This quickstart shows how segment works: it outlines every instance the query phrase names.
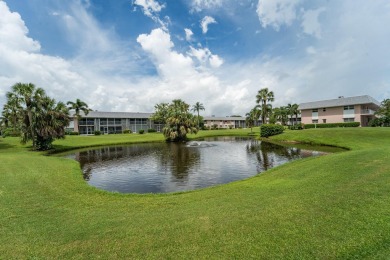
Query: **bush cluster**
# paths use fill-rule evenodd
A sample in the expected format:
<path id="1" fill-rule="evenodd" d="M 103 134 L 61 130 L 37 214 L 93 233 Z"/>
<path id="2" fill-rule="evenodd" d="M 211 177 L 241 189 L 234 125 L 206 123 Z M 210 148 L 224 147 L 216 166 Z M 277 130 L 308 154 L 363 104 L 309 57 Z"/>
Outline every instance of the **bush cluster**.
<path id="1" fill-rule="evenodd" d="M 300 123 L 298 124 L 297 124 L 289 126 L 289 129 L 292 130 L 303 130 L 304 129 L 304 125 Z"/>
<path id="2" fill-rule="evenodd" d="M 260 128 L 260 133 L 261 137 L 267 137 L 283 133 L 284 129 L 285 128 L 281 125 L 273 124 L 262 124 Z"/>
<path id="3" fill-rule="evenodd" d="M 95 132 L 94 130 L 94 135 L 97 136 L 101 135 L 103 133 L 101 131 L 97 130 Z"/>
<path id="4" fill-rule="evenodd" d="M 311 124 L 305 124 L 304 127 L 305 129 L 316 128 L 329 128 L 346 127 L 359 127 L 360 125 L 360 123 L 358 122 L 346 122 L 344 123 L 329 123 Z"/>
<path id="5" fill-rule="evenodd" d="M 151 128 L 146 131 L 149 133 L 154 133 L 157 131 L 155 129 Z"/>
<path id="6" fill-rule="evenodd" d="M 124 134 L 129 134 L 133 132 L 129 129 L 126 129 L 121 132 Z"/>
<path id="7" fill-rule="evenodd" d="M 140 134 L 144 134 L 144 130 L 142 129 L 141 129 L 137 132 Z"/>

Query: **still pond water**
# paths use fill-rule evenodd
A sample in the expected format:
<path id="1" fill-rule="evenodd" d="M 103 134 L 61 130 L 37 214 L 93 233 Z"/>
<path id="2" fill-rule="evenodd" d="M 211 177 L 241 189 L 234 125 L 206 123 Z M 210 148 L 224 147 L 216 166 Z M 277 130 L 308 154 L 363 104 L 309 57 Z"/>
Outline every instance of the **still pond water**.
<path id="1" fill-rule="evenodd" d="M 85 180 L 91 185 L 104 190 L 125 193 L 162 193 L 191 190 L 230 182 L 247 178 L 274 167 L 296 159 L 326 154 L 318 149 L 314 151 L 295 147 L 287 147 L 247 138 L 229 137 L 206 138 L 200 141 L 194 141 L 187 143 L 152 143 L 102 147 L 94 149 L 74 152 L 65 156 L 79 161 Z"/>

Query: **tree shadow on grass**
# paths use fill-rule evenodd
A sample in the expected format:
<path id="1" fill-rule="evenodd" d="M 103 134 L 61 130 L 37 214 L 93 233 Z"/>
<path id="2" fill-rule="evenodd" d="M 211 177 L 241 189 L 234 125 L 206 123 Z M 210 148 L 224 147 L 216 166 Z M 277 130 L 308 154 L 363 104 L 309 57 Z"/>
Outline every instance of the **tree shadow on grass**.
<path id="1" fill-rule="evenodd" d="M 9 144 L 8 143 L 4 143 L 0 141 L 0 150 L 4 150 L 14 148 L 17 146 Z"/>

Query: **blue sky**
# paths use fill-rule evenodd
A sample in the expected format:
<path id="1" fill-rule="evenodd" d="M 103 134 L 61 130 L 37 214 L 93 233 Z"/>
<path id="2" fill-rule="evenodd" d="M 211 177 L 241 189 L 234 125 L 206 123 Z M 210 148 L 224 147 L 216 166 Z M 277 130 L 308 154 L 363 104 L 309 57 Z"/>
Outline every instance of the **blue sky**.
<path id="1" fill-rule="evenodd" d="M 192 0 L 74 0 L 62 1 L 40 0 L 0 0 L 0 97 L 0 106 L 5 100 L 5 94 L 15 82 L 31 82 L 44 89 L 53 97 L 64 102 L 78 98 L 85 101 L 95 110 L 152 112 L 155 104 L 180 98 L 191 104 L 200 101 L 206 108 L 204 115 L 217 115 L 246 114 L 255 104 L 255 95 L 259 89 L 267 87 L 275 93 L 275 106 L 333 98 L 340 96 L 371 95 L 379 101 L 390 97 L 390 31 L 386 25 L 390 23 L 390 2 L 386 0 L 369 1 L 357 0 Z"/>

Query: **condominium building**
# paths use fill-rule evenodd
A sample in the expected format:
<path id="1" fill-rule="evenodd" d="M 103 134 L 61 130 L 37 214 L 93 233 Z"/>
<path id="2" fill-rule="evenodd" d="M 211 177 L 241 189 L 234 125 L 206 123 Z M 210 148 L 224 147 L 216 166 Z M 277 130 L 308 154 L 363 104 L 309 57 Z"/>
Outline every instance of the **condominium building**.
<path id="1" fill-rule="evenodd" d="M 371 120 L 375 118 L 374 113 L 379 109 L 380 104 L 377 100 L 367 95 L 362 96 L 348 97 L 340 97 L 336 99 L 318 101 L 299 104 L 299 109 L 301 112 L 301 120 L 303 124 L 311 124 L 350 122 L 359 122 L 361 126 L 367 126 Z"/>
<path id="2" fill-rule="evenodd" d="M 218 117 L 213 116 L 209 117 L 204 117 L 204 123 L 205 127 L 210 128 L 223 128 L 227 129 L 232 128 L 246 128 L 247 126 L 245 117 Z M 259 122 L 256 122 L 256 126 L 261 124 Z"/>
<path id="3" fill-rule="evenodd" d="M 163 125 L 155 122 L 150 118 L 153 113 L 144 113 L 122 112 L 109 112 L 91 111 L 86 115 L 80 112 L 81 119 L 74 118 L 70 124 L 67 130 L 78 132 L 78 130 L 80 134 L 92 134 L 98 130 L 105 134 L 121 133 L 125 130 L 130 130 L 133 132 L 137 132 L 142 129 L 143 130 L 154 129 L 158 132 L 162 131 Z"/>

